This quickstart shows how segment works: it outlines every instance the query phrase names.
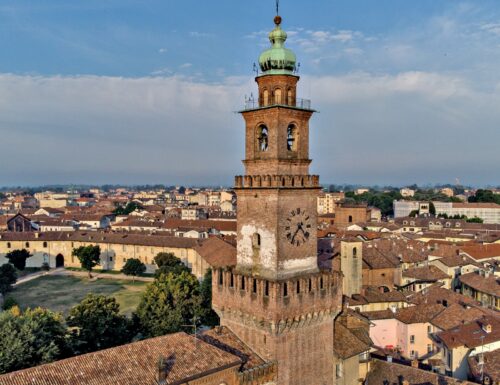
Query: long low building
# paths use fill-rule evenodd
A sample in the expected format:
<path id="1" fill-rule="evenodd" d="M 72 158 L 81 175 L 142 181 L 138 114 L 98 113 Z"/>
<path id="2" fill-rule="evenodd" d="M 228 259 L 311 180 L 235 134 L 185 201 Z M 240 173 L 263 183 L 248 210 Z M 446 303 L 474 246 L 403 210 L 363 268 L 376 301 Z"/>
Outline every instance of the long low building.
<path id="1" fill-rule="evenodd" d="M 197 239 L 147 234 L 96 232 L 88 232 L 74 231 L 72 232 L 47 232 L 43 233 L 33 232 L 14 233 L 8 232 L 0 233 L 0 265 L 8 262 L 5 255 L 11 251 L 18 249 L 27 249 L 32 255 L 27 261 L 27 267 L 40 267 L 43 263 L 47 263 L 53 268 L 65 266 L 70 267 L 80 267 L 79 259 L 72 255 L 73 249 L 81 246 L 94 245 L 99 245 L 101 249 L 101 268 L 105 270 L 121 270 L 129 258 L 138 258 L 146 265 L 148 274 L 155 271 L 154 257 L 161 252 L 171 252 L 192 269 L 193 274 L 201 279 L 210 265 L 207 261 L 207 256 L 202 257 L 197 250 L 202 250 L 203 242 L 215 242 L 211 239 L 201 241 Z M 221 240 L 216 240 L 223 243 L 228 250 L 235 247 Z M 226 255 L 231 254 L 226 251 Z"/>
<path id="2" fill-rule="evenodd" d="M 452 202 L 444 202 L 434 201 L 433 204 L 437 214 L 445 214 L 449 217 L 460 216 L 464 215 L 468 218 L 481 218 L 485 224 L 500 224 L 500 205 L 493 203 L 474 203 Z M 409 216 L 412 211 L 418 211 L 420 215 L 429 213 L 430 207 L 429 202 L 413 201 L 393 201 L 394 217 L 397 218 Z"/>

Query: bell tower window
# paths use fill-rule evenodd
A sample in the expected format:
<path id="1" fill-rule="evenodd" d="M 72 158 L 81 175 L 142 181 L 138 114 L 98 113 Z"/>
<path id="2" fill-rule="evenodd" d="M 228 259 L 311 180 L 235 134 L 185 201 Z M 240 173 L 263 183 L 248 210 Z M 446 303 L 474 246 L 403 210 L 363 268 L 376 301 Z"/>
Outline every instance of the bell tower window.
<path id="1" fill-rule="evenodd" d="M 297 135 L 297 131 L 294 125 L 292 124 L 288 126 L 287 133 L 287 150 L 290 151 L 296 151 L 297 143 L 296 137 Z"/>
<path id="2" fill-rule="evenodd" d="M 259 132 L 258 139 L 259 151 L 264 152 L 268 150 L 268 145 L 269 139 L 268 134 L 268 130 L 266 126 L 263 125 L 259 127 Z"/>
<path id="3" fill-rule="evenodd" d="M 261 238 L 260 234 L 256 233 L 255 233 L 252 240 L 253 246 L 255 249 L 259 249 L 261 245 Z"/>
<path id="4" fill-rule="evenodd" d="M 292 91 L 290 88 L 287 93 L 287 104 L 292 106 L 293 104 L 294 106 L 293 100 L 293 96 Z"/>
<path id="5" fill-rule="evenodd" d="M 266 88 L 263 92 L 263 105 L 265 106 L 269 105 L 269 92 Z"/>
<path id="6" fill-rule="evenodd" d="M 282 104 L 282 90 L 279 88 L 277 88 L 274 92 L 275 104 Z"/>

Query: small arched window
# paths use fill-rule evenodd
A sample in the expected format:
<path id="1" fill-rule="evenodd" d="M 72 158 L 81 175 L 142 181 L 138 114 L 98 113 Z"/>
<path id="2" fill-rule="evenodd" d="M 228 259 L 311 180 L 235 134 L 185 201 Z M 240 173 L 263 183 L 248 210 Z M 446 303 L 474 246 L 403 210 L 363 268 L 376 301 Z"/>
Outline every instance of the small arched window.
<path id="1" fill-rule="evenodd" d="M 352 215 L 349 215 L 348 220 L 349 223 L 352 223 L 353 222 L 353 218 Z"/>
<path id="2" fill-rule="evenodd" d="M 292 91 L 290 88 L 287 93 L 287 104 L 289 105 L 293 105 L 293 96 Z"/>
<path id="3" fill-rule="evenodd" d="M 47 248 L 47 242 L 45 242 L 47 241 L 43 242 L 43 247 L 46 248 Z"/>
<path id="4" fill-rule="evenodd" d="M 11 243 L 9 242 L 7 242 L 7 248 L 11 249 L 9 248 L 11 248 Z"/>
<path id="5" fill-rule="evenodd" d="M 297 134 L 297 130 L 293 124 L 288 125 L 287 134 L 287 150 L 290 151 L 296 151 L 297 146 L 297 142 L 296 138 Z"/>
<path id="6" fill-rule="evenodd" d="M 29 242 L 26 242 L 25 245 L 26 248 L 29 248 L 30 246 Z"/>
<path id="7" fill-rule="evenodd" d="M 357 249 L 355 246 L 353 249 L 353 257 L 356 258 L 357 258 Z"/>
<path id="8" fill-rule="evenodd" d="M 275 103 L 276 104 L 282 104 L 282 90 L 279 88 L 278 88 L 274 91 Z"/>
<path id="9" fill-rule="evenodd" d="M 263 105 L 265 106 L 269 105 L 269 92 L 266 88 L 263 92 Z"/>
<path id="10" fill-rule="evenodd" d="M 259 128 L 258 133 L 258 141 L 259 151 L 264 152 L 268 150 L 269 140 L 267 127 L 263 125 L 262 124 Z"/>
<path id="11" fill-rule="evenodd" d="M 256 233 L 254 233 L 252 239 L 252 244 L 254 248 L 260 248 L 261 244 L 261 238 L 260 234 Z"/>

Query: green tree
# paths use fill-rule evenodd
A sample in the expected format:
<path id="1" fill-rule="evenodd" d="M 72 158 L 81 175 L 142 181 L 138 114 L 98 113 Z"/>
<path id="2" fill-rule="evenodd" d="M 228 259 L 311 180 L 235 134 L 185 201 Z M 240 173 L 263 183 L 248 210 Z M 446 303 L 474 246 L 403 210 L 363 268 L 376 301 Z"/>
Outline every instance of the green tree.
<path id="1" fill-rule="evenodd" d="M 470 218 L 466 219 L 466 222 L 471 223 L 483 223 L 483 219 L 476 217 L 472 217 L 474 218 Z"/>
<path id="2" fill-rule="evenodd" d="M 91 272 L 94 267 L 100 264 L 100 256 L 101 252 L 99 246 L 87 245 L 89 246 L 81 246 L 77 248 L 73 249 L 72 255 L 77 257 L 81 264 L 82 268 L 88 271 L 89 278 L 92 278 Z"/>
<path id="3" fill-rule="evenodd" d="M 135 277 L 138 276 L 142 275 L 146 270 L 146 265 L 138 259 L 136 258 L 131 258 L 126 261 L 126 262 L 121 271 L 126 275 L 130 276 L 134 276 L 133 281 L 135 281 Z"/>
<path id="4" fill-rule="evenodd" d="M 71 345 L 75 354 L 80 354 L 108 348 L 129 342 L 131 340 L 128 330 L 128 322 L 127 318 L 119 313 L 119 305 L 114 298 L 90 293 L 77 305 L 70 310 L 69 315 L 66 320 L 67 325 L 72 329 Z"/>
<path id="5" fill-rule="evenodd" d="M 16 267 L 16 269 L 20 270 L 24 270 L 26 266 L 26 262 L 27 258 L 31 257 L 30 253 L 25 249 L 21 249 L 23 250 L 14 250 L 6 254 L 5 258 L 9 260 L 9 264 L 10 263 Z"/>
<path id="6" fill-rule="evenodd" d="M 153 337 L 185 330 L 182 325 L 189 325 L 195 320 L 201 320 L 204 314 L 202 306 L 202 299 L 200 293 L 200 286 L 196 277 L 185 271 L 179 274 L 170 273 L 166 274 L 160 274 L 147 288 L 136 311 L 136 315 L 140 323 L 143 334 L 147 337 Z"/>
<path id="7" fill-rule="evenodd" d="M 163 253 L 158 253 L 154 259 L 154 261 L 158 268 L 155 274 L 157 277 L 163 274 L 173 273 L 176 274 L 181 274 L 182 272 L 186 272 L 191 273 L 191 271 L 180 259 L 175 256 L 175 254 L 171 253 L 161 252 Z"/>
<path id="8" fill-rule="evenodd" d="M 204 325 L 213 327 L 214 326 L 219 325 L 220 321 L 219 317 L 212 308 L 212 270 L 208 269 L 203 278 L 200 288 L 200 292 L 202 299 L 203 316 L 202 321 Z"/>
<path id="9" fill-rule="evenodd" d="M 143 207 L 139 204 L 135 202 L 129 202 L 124 206 L 118 206 L 113 212 L 113 214 L 118 215 L 128 215 L 134 211 L 138 209 L 142 209 Z"/>
<path id="10" fill-rule="evenodd" d="M 17 273 L 15 267 L 10 264 L 5 264 L 0 266 L 0 294 L 4 295 L 8 292 L 12 290 L 12 285 L 16 283 L 17 279 Z"/>
<path id="11" fill-rule="evenodd" d="M 419 211 L 417 210 L 413 210 L 409 213 L 409 217 L 417 217 L 419 213 Z"/>
<path id="12" fill-rule="evenodd" d="M 482 189 L 478 189 L 475 195 L 468 198 L 468 201 L 472 203 L 480 202 L 489 203 L 495 203 L 500 204 L 500 195 L 496 194 L 495 194 L 490 190 Z"/>
<path id="13" fill-rule="evenodd" d="M 434 202 L 429 202 L 429 213 L 434 216 L 436 215 L 436 209 L 434 204 L 432 203 Z"/>
<path id="14" fill-rule="evenodd" d="M 24 313 L 20 311 L 18 307 L 14 307 L 0 314 L 0 373 L 5 373 L 26 368 L 53 361 L 67 356 L 69 352 L 68 347 L 66 329 L 63 324 L 63 320 L 61 314 L 53 312 L 47 309 L 37 308 L 33 310 L 27 309 Z"/>

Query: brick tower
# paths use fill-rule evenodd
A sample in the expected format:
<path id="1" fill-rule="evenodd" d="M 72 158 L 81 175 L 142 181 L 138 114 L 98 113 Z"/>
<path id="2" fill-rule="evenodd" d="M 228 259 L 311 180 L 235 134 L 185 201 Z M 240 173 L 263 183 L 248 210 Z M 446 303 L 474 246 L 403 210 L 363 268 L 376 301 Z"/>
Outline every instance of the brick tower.
<path id="1" fill-rule="evenodd" d="M 269 35 L 272 46 L 261 54 L 259 61 L 261 72 L 256 78 L 259 90 L 257 101 L 249 100 L 241 113 L 246 123 L 245 175 L 236 177 L 235 182 L 238 204 L 237 266 L 233 269 L 217 270 L 213 277 L 213 306 L 221 318 L 221 324 L 232 330 L 240 339 L 261 356 L 278 364 L 278 385 L 325 385 L 334 383 L 333 340 L 333 319 L 340 312 L 342 285 L 340 276 L 330 271 L 319 271 L 317 260 L 317 197 L 320 190 L 319 176 L 309 175 L 309 121 L 314 112 L 309 101 L 297 99 L 296 57 L 292 51 L 284 47 L 287 35 L 281 28 L 281 18 L 276 16 L 274 29 Z"/>

